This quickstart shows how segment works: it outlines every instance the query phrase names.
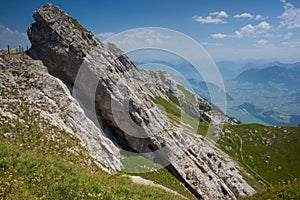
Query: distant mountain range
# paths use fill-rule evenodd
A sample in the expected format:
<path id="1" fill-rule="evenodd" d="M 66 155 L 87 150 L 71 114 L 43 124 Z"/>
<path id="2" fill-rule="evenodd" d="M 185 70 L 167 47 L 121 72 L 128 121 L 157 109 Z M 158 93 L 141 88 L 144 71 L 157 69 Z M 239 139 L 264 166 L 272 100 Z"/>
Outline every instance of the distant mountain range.
<path id="1" fill-rule="evenodd" d="M 233 98 L 233 102 L 229 102 L 229 107 L 234 110 L 242 112 L 246 111 L 248 115 L 253 116 L 269 124 L 278 125 L 296 125 L 300 124 L 300 87 L 299 89 L 300 81 L 300 63 L 286 64 L 278 62 L 274 62 L 267 64 L 250 66 L 250 64 L 245 65 L 242 72 L 232 80 L 225 81 L 228 94 Z"/>
<path id="2" fill-rule="evenodd" d="M 240 82 L 249 82 L 255 84 L 267 84 L 271 82 L 277 84 L 282 84 L 288 89 L 296 89 L 299 87 L 300 81 L 300 63 L 295 63 L 297 64 L 289 65 L 289 67 L 279 66 L 277 65 L 264 68 L 249 69 L 244 71 L 238 75 L 235 79 L 236 80 Z"/>
<path id="3" fill-rule="evenodd" d="M 229 112 L 233 116 L 245 123 L 262 123 L 276 125 L 296 125 L 300 124 L 300 62 L 287 64 L 275 61 L 271 62 L 262 60 L 252 61 L 240 60 L 242 61 L 225 61 L 217 62 L 216 64 L 224 81 Z M 191 64 L 185 61 L 174 63 L 174 64 L 163 61 L 154 61 L 150 63 L 162 64 L 151 69 L 146 63 L 138 63 L 138 65 L 143 65 L 143 67 L 154 70 L 163 70 L 168 72 L 179 82 L 206 99 L 210 100 L 210 97 L 207 84 L 212 88 L 219 89 L 214 84 L 205 82 L 201 76 Z M 160 65 L 169 66 L 163 69 Z"/>
<path id="4" fill-rule="evenodd" d="M 245 71 L 252 69 L 263 69 L 271 67 L 278 67 L 282 68 L 289 69 L 296 67 L 296 68 L 300 66 L 300 62 L 294 63 L 283 63 L 276 61 L 257 60 L 253 61 L 249 60 L 242 60 L 238 61 L 222 61 L 216 62 L 216 64 L 224 80 L 230 80 L 235 78 Z"/>

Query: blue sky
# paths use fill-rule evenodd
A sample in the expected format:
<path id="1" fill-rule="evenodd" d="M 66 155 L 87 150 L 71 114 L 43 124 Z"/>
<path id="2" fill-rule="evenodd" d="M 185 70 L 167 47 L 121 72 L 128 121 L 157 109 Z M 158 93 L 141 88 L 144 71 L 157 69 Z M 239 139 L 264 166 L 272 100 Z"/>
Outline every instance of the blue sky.
<path id="1" fill-rule="evenodd" d="M 258 0 L 122 0 L 92 1 L 66 1 L 59 0 L 55 1 L 47 0 L 58 6 L 72 16 L 78 19 L 83 25 L 103 39 L 115 33 L 118 33 L 130 29 L 145 27 L 160 27 L 172 29 L 185 34 L 196 40 L 207 50 L 214 60 L 265 59 L 270 59 L 288 62 L 300 61 L 300 1 L 296 0 L 270 0 L 266 1 Z M 16 1 L 1 0 L 0 25 L 0 47 L 3 48 L 9 44 L 12 46 L 30 46 L 26 34 L 26 30 L 29 24 L 33 22 L 32 13 L 35 9 L 44 4 L 46 1 Z"/>

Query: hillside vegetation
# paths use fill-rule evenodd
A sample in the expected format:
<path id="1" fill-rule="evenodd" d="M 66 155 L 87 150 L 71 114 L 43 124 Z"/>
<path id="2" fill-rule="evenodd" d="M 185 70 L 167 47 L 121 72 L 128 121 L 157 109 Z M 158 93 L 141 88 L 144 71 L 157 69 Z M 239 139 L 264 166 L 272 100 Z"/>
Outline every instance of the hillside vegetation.
<path id="1" fill-rule="evenodd" d="M 138 175 L 174 190 L 190 199 L 194 198 L 171 173 L 142 157 L 123 157 L 125 171 L 114 175 L 110 175 L 100 170 L 76 137 L 54 126 L 32 109 L 36 105 L 26 102 L 19 90 L 7 89 L 1 87 L 1 95 L 9 99 L 21 99 L 17 103 L 6 101 L 0 102 L 0 106 L 13 115 L 9 117 L 2 113 L 0 120 L 0 199 L 134 199 L 180 199 L 182 198 L 158 188 L 133 183 L 126 175 Z M 248 180 L 259 192 L 252 197 L 247 197 L 242 199 L 300 199 L 300 161 L 299 157 L 300 149 L 300 127 L 281 127 L 252 124 L 253 125 L 225 125 L 217 145 L 243 166 L 256 180 Z M 182 126 L 205 136 L 208 128 L 208 122 L 204 121 L 200 123 L 193 117 L 187 114 L 179 107 L 180 103 L 174 95 L 168 95 L 169 99 L 158 97 L 152 97 L 153 101 L 160 106 L 171 122 L 179 126 L 182 122 L 188 126 Z M 131 169 L 136 167 L 136 163 L 156 168 L 152 172 L 138 173 L 140 169 Z M 31 78 L 35 75 L 27 71 L 21 71 L 17 68 L 12 72 L 16 77 L 23 73 L 24 80 Z"/>
<path id="2" fill-rule="evenodd" d="M 9 69 L 9 74 L 5 66 L 1 66 L 1 72 L 4 77 L 11 73 L 13 77 L 18 77 L 23 80 L 18 81 L 14 84 L 1 78 L 0 86 L 1 90 L 0 113 L 0 199 L 111 199 L 180 199 L 182 198 L 159 188 L 137 184 L 133 183 L 125 173 L 120 173 L 112 175 L 102 171 L 95 163 L 88 153 L 82 146 L 80 140 L 75 136 L 53 125 L 48 119 L 43 117 L 36 109 L 42 106 L 45 111 L 51 108 L 45 108 L 40 102 L 29 102 L 26 98 L 23 92 L 30 89 L 30 84 L 34 84 L 31 80 L 37 75 L 26 69 L 17 67 Z M 164 172 L 165 176 L 171 176 L 166 172 Z"/>
<path id="3" fill-rule="evenodd" d="M 255 124 L 250 124 L 248 125 L 226 125 L 224 128 L 224 135 L 218 142 L 218 143 L 222 149 L 241 164 L 248 172 L 254 176 L 261 186 L 257 187 L 258 193 L 249 199 L 300 199 L 300 183 L 299 179 L 300 175 L 300 136 L 300 127 L 286 127 L 266 126 Z"/>
<path id="4" fill-rule="evenodd" d="M 17 126 L 14 128 L 1 129 L 1 139 L 0 146 L 1 150 L 0 157 L 0 174 L 1 178 L 0 185 L 0 199 L 97 199 L 174 199 L 181 199 L 178 197 L 168 193 L 160 189 L 148 186 L 138 185 L 131 182 L 128 177 L 121 175 L 110 175 L 100 170 L 87 155 L 85 151 L 81 148 L 77 139 L 63 132 L 53 129 L 57 135 L 55 141 L 50 141 L 42 131 L 41 133 L 35 125 L 28 128 L 23 126 Z"/>
<path id="5" fill-rule="evenodd" d="M 217 143 L 218 146 L 235 160 L 242 165 L 247 172 L 243 175 L 247 177 L 246 173 L 250 173 L 256 180 L 248 179 L 248 181 L 259 192 L 252 197 L 242 198 L 245 199 L 300 199 L 300 193 L 300 127 L 265 126 L 257 124 L 249 124 L 245 125 L 225 125 Z M 177 111 L 175 116 L 173 110 L 180 109 L 170 98 L 166 104 L 167 100 L 159 101 L 157 97 L 154 102 L 162 106 L 164 111 L 167 112 L 168 118 L 175 123 L 179 124 L 180 121 L 189 124 L 192 129 L 197 131 L 197 133 L 204 136 L 207 134 L 208 126 L 207 122 L 199 122 L 194 118 L 181 111 L 181 116 L 178 116 Z"/>

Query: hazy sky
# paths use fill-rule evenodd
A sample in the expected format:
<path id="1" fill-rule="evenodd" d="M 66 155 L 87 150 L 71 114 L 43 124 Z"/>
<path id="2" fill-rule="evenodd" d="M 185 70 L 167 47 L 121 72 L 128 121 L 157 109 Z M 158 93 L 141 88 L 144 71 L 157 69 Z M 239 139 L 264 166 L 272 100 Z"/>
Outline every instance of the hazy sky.
<path id="1" fill-rule="evenodd" d="M 0 3 L 0 47 L 3 48 L 9 44 L 16 47 L 20 44 L 23 46 L 31 46 L 27 39 L 26 30 L 29 24 L 33 22 L 32 15 L 33 11 L 42 5 L 46 2 L 50 2 L 58 6 L 73 17 L 78 19 L 81 24 L 94 33 L 98 35 L 101 39 L 105 39 L 111 35 L 117 33 L 130 29 L 145 27 L 160 27 L 172 29 L 178 31 L 191 37 L 201 44 L 215 60 L 260 59 L 274 59 L 282 61 L 300 61 L 300 0 L 270 0 L 266 1 L 262 0 L 115 0 L 73 1 L 68 0 L 46 1 L 20 1 L 2 0 Z"/>

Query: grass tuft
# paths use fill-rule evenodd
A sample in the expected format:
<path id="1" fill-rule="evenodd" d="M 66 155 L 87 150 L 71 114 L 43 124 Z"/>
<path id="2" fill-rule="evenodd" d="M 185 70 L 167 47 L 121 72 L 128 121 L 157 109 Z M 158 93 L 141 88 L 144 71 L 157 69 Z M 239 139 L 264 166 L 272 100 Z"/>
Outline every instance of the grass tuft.
<path id="1" fill-rule="evenodd" d="M 88 32 L 88 30 L 83 27 L 78 21 L 77 19 L 70 17 L 72 18 L 70 18 L 73 24 L 76 29 L 81 31 L 84 32 Z"/>

